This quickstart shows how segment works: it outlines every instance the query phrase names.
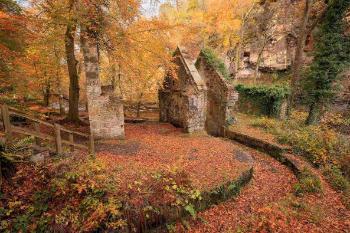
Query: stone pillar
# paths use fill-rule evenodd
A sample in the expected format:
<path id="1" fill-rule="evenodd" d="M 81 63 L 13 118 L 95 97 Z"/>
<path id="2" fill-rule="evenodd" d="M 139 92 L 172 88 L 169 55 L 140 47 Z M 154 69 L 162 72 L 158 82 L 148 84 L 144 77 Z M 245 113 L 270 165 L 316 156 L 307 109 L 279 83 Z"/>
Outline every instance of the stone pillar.
<path id="1" fill-rule="evenodd" d="M 96 39 L 89 35 L 90 34 L 82 29 L 81 41 L 84 57 L 87 91 L 88 108 L 90 125 L 90 129 L 96 139 L 117 139 L 124 138 L 124 120 L 123 103 L 121 99 L 114 96 L 113 93 L 103 93 L 102 90 L 99 75 L 99 59 L 98 48 Z"/>

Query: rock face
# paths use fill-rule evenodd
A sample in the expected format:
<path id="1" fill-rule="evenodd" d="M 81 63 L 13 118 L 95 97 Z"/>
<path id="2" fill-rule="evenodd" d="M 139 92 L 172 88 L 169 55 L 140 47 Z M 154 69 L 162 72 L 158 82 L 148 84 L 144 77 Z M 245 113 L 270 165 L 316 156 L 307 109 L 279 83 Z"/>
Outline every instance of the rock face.
<path id="1" fill-rule="evenodd" d="M 110 88 L 102 88 L 99 77 L 98 54 L 96 41 L 87 38 L 83 38 L 82 41 L 82 46 L 84 54 L 84 59 L 86 76 L 87 94 L 89 114 L 90 129 L 94 137 L 98 139 L 124 138 L 124 118 L 123 103 L 121 99 L 114 96 Z"/>
<path id="2" fill-rule="evenodd" d="M 197 60 L 196 65 L 190 60 L 186 53 L 182 48 L 177 48 L 174 58 L 174 62 L 178 67 L 176 77 L 172 75 L 168 75 L 165 80 L 163 89 L 159 91 L 160 119 L 163 122 L 170 122 L 176 126 L 184 128 L 185 131 L 191 133 L 197 131 L 205 131 L 214 136 L 223 136 L 223 126 L 225 126 L 231 117 L 231 110 L 238 98 L 238 94 L 234 90 L 225 80 L 206 60 L 205 56 L 201 53 Z"/>

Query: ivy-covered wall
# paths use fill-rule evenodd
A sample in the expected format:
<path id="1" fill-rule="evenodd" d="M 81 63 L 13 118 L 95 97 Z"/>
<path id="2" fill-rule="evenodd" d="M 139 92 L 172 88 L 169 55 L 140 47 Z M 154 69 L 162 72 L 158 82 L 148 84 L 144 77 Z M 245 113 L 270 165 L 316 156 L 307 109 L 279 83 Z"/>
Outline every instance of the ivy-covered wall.
<path id="1" fill-rule="evenodd" d="M 230 77 L 229 72 L 224 63 L 215 53 L 213 50 L 207 47 L 207 48 L 202 48 L 200 56 L 204 57 L 207 63 L 211 66 L 218 72 L 226 79 L 229 79 Z M 198 63 L 201 61 L 197 60 L 196 65 L 196 66 L 200 65 Z"/>
<path id="2" fill-rule="evenodd" d="M 287 99 L 290 93 L 290 89 L 286 87 L 277 85 L 270 85 L 272 86 L 263 85 L 248 86 L 240 84 L 236 86 L 236 89 L 239 93 L 239 98 L 237 107 L 239 111 L 251 114 L 262 115 L 266 115 L 270 117 L 279 118 L 285 118 L 286 114 L 286 109 Z"/>
<path id="3" fill-rule="evenodd" d="M 231 125 L 234 121 L 233 116 L 233 109 L 238 99 L 238 94 L 222 73 L 224 69 L 226 69 L 225 65 L 222 63 L 223 70 L 220 71 L 218 64 L 214 63 L 215 57 L 208 57 L 208 54 L 202 50 L 198 58 L 197 57 L 196 67 L 200 75 L 206 83 L 207 89 L 206 119 L 205 126 L 206 130 L 210 135 L 215 136 L 224 136 L 224 131 L 223 126 Z"/>

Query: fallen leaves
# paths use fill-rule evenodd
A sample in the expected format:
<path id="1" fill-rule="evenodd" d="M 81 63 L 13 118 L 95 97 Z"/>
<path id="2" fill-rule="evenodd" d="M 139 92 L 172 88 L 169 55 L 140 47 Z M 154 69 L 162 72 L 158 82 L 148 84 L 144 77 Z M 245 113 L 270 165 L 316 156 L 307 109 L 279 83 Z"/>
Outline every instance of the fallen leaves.
<path id="1" fill-rule="evenodd" d="M 236 159 L 235 153 L 239 148 L 238 146 L 229 141 L 204 135 L 196 135 L 190 136 L 182 133 L 181 130 L 167 124 L 145 124 L 143 125 L 126 125 L 126 141 L 108 141 L 108 147 L 105 143 L 100 147 L 96 146 L 100 150 L 98 157 L 110 164 L 110 169 L 116 169 L 122 180 L 131 180 L 136 179 L 144 174 L 148 174 L 158 170 L 167 169 L 182 169 L 188 173 L 194 186 L 199 189 L 207 189 L 215 187 L 227 181 L 233 180 L 237 177 L 244 171 L 250 168 L 252 165 L 246 162 L 241 162 Z"/>

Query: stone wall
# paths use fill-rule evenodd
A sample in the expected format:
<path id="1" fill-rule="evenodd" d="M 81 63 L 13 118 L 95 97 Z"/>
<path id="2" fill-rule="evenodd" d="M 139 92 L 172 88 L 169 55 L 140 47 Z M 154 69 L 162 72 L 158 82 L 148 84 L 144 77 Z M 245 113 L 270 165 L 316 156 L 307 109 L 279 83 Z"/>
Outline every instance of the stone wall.
<path id="1" fill-rule="evenodd" d="M 206 122 L 205 126 L 206 130 L 210 135 L 217 136 L 223 136 L 223 126 L 225 126 L 231 122 L 233 115 L 232 111 L 235 104 L 238 99 L 238 93 L 234 89 L 234 87 L 227 82 L 222 75 L 219 74 L 207 61 L 204 55 L 201 53 L 198 58 L 196 64 L 199 73 L 204 79 L 206 83 L 208 91 L 207 92 L 207 103 Z"/>
<path id="2" fill-rule="evenodd" d="M 246 94 L 241 93 L 237 102 L 235 106 L 235 109 L 240 112 L 252 115 L 262 116 L 266 116 L 278 119 L 286 119 L 287 115 L 287 98 L 283 99 L 283 101 L 278 105 L 274 106 L 275 102 L 271 102 L 267 103 L 263 98 L 259 99 L 258 98 L 252 99 L 253 98 L 245 95 Z"/>
<path id="3" fill-rule="evenodd" d="M 178 127 L 183 128 L 185 132 L 191 133 L 197 131 L 203 131 L 205 123 L 205 115 L 204 110 L 206 106 L 205 96 L 205 92 L 202 92 L 195 95 L 188 95 L 185 93 L 180 92 L 160 91 L 159 95 L 160 101 L 159 100 L 161 114 L 160 115 L 160 122 L 169 122 Z"/>
<path id="4" fill-rule="evenodd" d="M 238 98 L 238 94 L 231 85 L 229 85 L 226 81 L 211 65 L 207 63 L 204 56 L 200 55 L 197 61 L 196 65 L 186 56 L 186 52 L 179 48 L 176 52 L 174 59 L 174 63 L 178 66 L 176 77 L 168 76 L 165 80 L 163 89 L 159 92 L 160 120 L 163 122 L 170 122 L 176 126 L 184 128 L 186 132 L 205 131 L 214 136 L 223 136 L 223 127 L 229 123 L 232 118 L 232 113 L 233 107 Z"/>
<path id="5" fill-rule="evenodd" d="M 88 96 L 88 105 L 89 113 L 90 129 L 96 139 L 121 139 L 125 137 L 124 130 L 124 116 L 123 105 L 122 100 L 117 97 L 107 95 L 103 95 L 90 98 Z"/>
<path id="6" fill-rule="evenodd" d="M 178 127 L 184 128 L 185 131 L 190 133 L 192 132 L 204 130 L 206 106 L 206 88 L 193 63 L 186 57 L 186 53 L 179 48 L 178 48 L 174 57 L 174 63 L 178 66 L 176 70 L 176 78 L 169 75 L 165 80 L 163 89 L 159 91 L 160 119 L 161 122 L 169 122 Z"/>

